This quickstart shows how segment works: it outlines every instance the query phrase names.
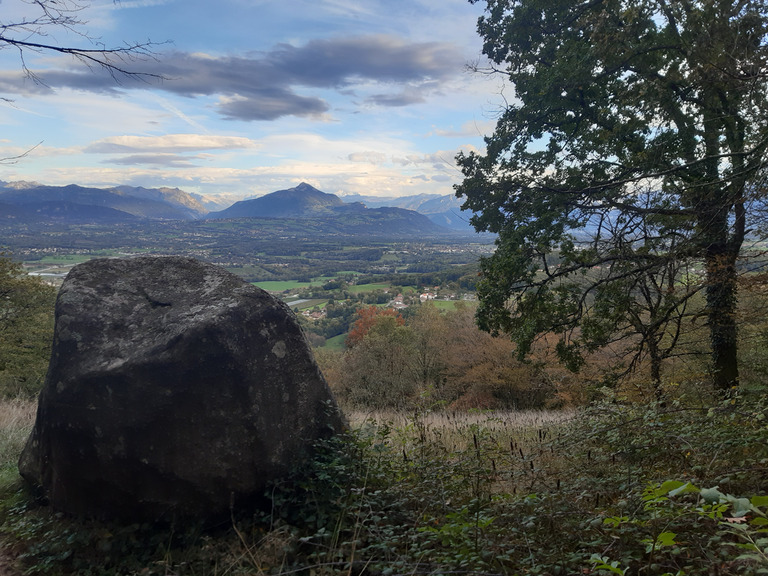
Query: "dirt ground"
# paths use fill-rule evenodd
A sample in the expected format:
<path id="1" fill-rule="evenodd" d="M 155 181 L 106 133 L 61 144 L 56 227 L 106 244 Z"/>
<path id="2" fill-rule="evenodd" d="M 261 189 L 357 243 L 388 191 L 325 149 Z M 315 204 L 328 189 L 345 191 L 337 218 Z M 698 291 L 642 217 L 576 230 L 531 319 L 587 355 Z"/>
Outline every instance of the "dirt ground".
<path id="1" fill-rule="evenodd" d="M 12 556 L 7 553 L 4 543 L 0 540 L 0 576 L 21 576 L 22 572 L 14 566 L 15 560 Z"/>

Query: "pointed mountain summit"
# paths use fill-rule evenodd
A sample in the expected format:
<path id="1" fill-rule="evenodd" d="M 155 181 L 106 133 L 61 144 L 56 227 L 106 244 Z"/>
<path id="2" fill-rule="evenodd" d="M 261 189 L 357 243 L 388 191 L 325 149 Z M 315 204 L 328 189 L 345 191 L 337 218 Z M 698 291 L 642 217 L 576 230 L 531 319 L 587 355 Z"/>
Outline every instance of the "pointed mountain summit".
<path id="1" fill-rule="evenodd" d="M 336 195 L 323 192 L 306 183 L 302 183 L 293 188 L 278 191 L 256 198 L 237 202 L 225 210 L 209 213 L 208 218 L 218 219 L 233 218 L 252 218 L 256 217 L 277 218 L 308 218 L 328 215 L 335 208 L 345 206 L 344 202 Z"/>
<path id="2" fill-rule="evenodd" d="M 211 219 L 275 219 L 304 221 L 310 226 L 325 230 L 327 234 L 404 235 L 443 234 L 451 232 L 433 223 L 425 216 L 414 211 L 400 208 L 384 207 L 370 209 L 360 202 L 346 203 L 336 195 L 323 192 L 306 183 L 302 183 L 294 188 L 278 191 L 256 198 L 237 202 L 225 210 L 209 213 L 206 218 Z"/>

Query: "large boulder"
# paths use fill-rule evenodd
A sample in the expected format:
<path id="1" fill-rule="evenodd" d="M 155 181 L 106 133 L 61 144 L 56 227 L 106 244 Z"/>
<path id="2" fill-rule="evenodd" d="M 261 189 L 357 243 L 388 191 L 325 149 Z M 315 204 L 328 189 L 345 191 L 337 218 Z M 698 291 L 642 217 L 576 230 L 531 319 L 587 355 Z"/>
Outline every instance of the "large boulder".
<path id="1" fill-rule="evenodd" d="M 185 517 L 213 519 L 229 513 L 231 507 L 251 506 L 263 493 L 267 484 L 290 471 L 316 440 L 343 428 L 343 420 L 294 315 L 285 304 L 223 269 L 180 256 L 92 260 L 74 267 L 63 283 L 57 300 L 55 334 L 50 366 L 40 398 L 35 426 L 19 460 L 22 477 L 40 488 L 55 509 L 76 514 L 133 521 Z"/>

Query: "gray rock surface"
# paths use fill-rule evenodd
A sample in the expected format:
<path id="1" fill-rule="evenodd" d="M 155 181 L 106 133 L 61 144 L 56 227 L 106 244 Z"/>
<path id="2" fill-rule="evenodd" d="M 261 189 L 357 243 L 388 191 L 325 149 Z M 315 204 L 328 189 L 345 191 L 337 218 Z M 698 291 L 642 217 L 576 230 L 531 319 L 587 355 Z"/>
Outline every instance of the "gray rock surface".
<path id="1" fill-rule="evenodd" d="M 62 286 L 56 305 L 56 323 L 52 356 L 44 388 L 40 396 L 36 423 L 18 464 L 23 477 L 41 489 L 54 508 L 76 514 L 133 521 L 185 517 L 210 519 L 229 514 L 230 506 L 251 506 L 263 493 L 268 482 L 281 477 L 306 455 L 313 441 L 343 428 L 343 420 L 293 313 L 281 302 L 223 269 L 179 256 L 92 260 L 74 267 Z"/>

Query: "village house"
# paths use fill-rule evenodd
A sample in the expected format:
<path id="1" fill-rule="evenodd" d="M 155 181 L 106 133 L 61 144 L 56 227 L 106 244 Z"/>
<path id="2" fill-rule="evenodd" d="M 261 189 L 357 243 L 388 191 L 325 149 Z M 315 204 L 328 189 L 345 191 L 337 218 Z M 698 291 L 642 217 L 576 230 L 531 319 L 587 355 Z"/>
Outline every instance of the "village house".
<path id="1" fill-rule="evenodd" d="M 408 307 L 408 305 L 404 303 L 404 298 L 402 294 L 403 293 L 399 293 L 392 301 L 390 301 L 388 306 L 397 310 L 403 309 Z"/>

